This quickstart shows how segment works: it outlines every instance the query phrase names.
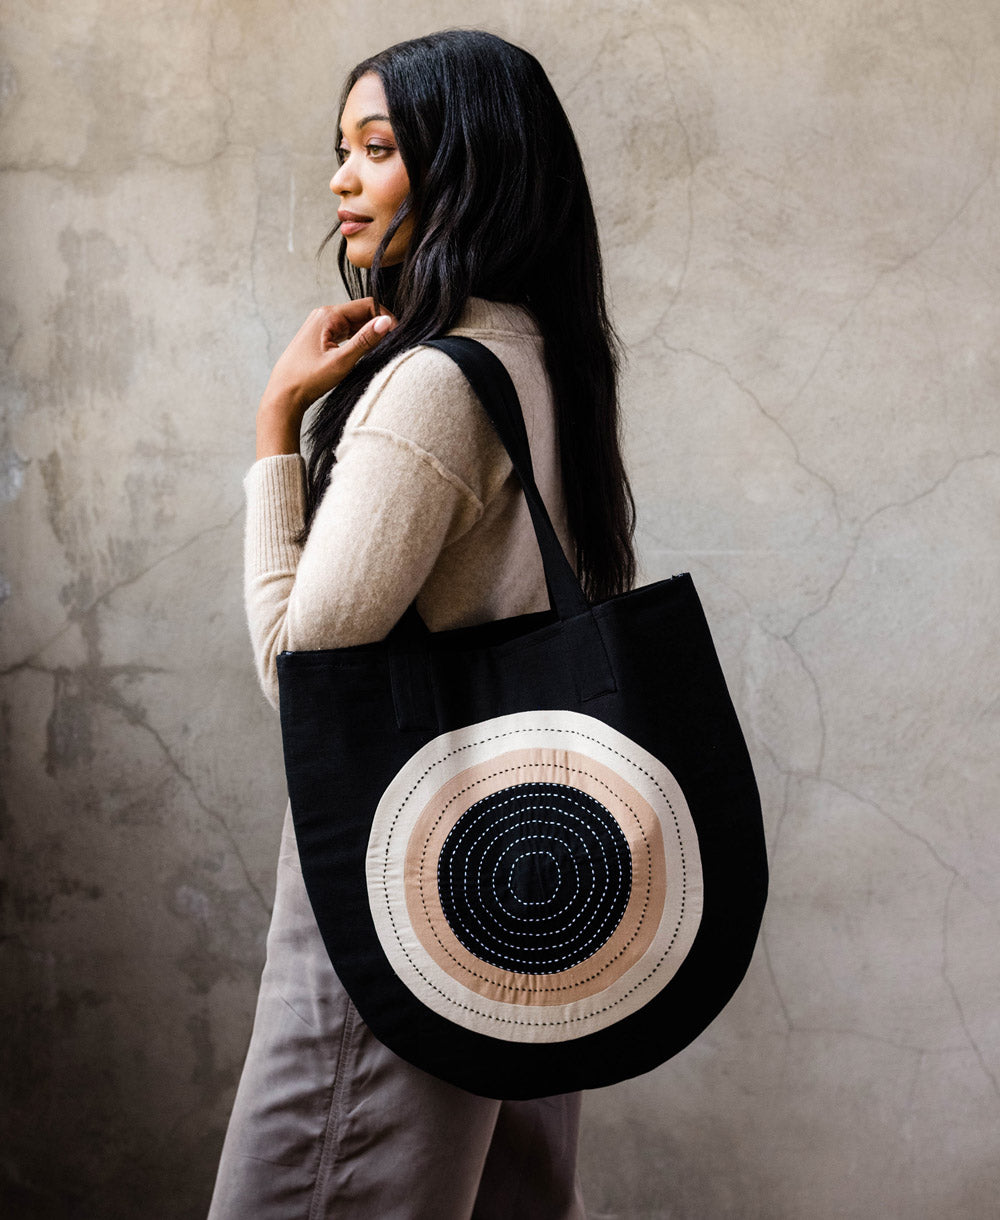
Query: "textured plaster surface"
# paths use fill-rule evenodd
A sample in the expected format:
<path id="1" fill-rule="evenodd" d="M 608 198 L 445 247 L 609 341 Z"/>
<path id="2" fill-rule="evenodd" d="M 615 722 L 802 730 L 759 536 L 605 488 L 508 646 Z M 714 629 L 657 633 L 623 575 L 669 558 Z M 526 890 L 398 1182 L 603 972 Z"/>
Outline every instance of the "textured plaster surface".
<path id="1" fill-rule="evenodd" d="M 9 0 L 0 63 L 3 222 L 0 627 L 3 1111 L 0 1202 L 10 1217 L 201 1217 L 246 1043 L 262 956 L 283 798 L 277 726 L 252 677 L 240 603 L 241 477 L 251 458 L 253 409 L 271 363 L 310 307 L 338 296 L 332 262 L 312 258 L 330 219 L 331 121 L 343 72 L 375 48 L 450 24 L 483 24 L 537 52 L 565 100 L 593 179 L 617 321 L 631 354 L 625 393 L 645 577 L 694 572 L 758 769 L 773 867 L 772 896 L 756 961 L 731 1007 L 692 1048 L 650 1076 L 588 1097 L 580 1167 L 593 1218 L 791 1220 L 994 1217 L 1000 1132 L 1000 838 L 997 834 L 1000 485 L 1000 12 L 993 0 L 596 2 L 372 4 Z"/>

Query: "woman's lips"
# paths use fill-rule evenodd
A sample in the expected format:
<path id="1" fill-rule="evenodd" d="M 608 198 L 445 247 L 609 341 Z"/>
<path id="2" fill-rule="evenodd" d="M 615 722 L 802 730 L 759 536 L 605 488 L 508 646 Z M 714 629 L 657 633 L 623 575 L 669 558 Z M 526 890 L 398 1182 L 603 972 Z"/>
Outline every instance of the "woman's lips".
<path id="1" fill-rule="evenodd" d="M 372 218 L 346 211 L 340 210 L 337 215 L 341 222 L 340 227 L 341 234 L 345 236 L 349 236 L 358 232 L 371 222 Z"/>

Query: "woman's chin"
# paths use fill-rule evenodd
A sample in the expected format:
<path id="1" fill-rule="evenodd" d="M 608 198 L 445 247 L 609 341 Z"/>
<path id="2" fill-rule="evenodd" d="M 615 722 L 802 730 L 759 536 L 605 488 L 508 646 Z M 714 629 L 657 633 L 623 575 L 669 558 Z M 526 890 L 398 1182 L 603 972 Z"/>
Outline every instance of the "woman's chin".
<path id="1" fill-rule="evenodd" d="M 358 270 L 370 270 L 373 260 L 374 255 L 373 251 L 354 248 L 349 240 L 345 238 L 345 253 L 348 262 Z"/>
<path id="2" fill-rule="evenodd" d="M 370 270 L 373 264 L 375 251 L 371 249 L 353 247 L 350 239 L 344 237 L 346 260 L 358 270 Z M 382 258 L 381 265 L 383 269 L 395 266 L 402 263 L 406 253 L 405 249 L 401 251 L 392 249 L 392 245 Z"/>

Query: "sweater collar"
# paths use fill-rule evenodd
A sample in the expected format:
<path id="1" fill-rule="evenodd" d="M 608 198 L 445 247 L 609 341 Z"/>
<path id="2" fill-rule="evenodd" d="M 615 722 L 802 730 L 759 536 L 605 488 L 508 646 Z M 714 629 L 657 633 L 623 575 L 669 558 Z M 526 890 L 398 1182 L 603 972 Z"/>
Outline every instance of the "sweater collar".
<path id="1" fill-rule="evenodd" d="M 536 321 L 527 309 L 518 305 L 493 301 L 482 298 L 469 297 L 460 315 L 457 324 L 449 333 L 466 335 L 473 337 L 503 333 L 524 337 L 538 337 L 540 333 Z"/>

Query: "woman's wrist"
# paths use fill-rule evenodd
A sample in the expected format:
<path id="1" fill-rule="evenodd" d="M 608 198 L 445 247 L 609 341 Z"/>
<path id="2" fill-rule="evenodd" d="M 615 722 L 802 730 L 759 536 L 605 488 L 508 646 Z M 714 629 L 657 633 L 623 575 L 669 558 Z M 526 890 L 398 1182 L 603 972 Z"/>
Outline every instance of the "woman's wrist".
<path id="1" fill-rule="evenodd" d="M 306 408 L 300 405 L 289 395 L 272 396 L 265 392 L 258 409 L 256 423 L 256 459 L 279 455 L 299 453 L 302 421 Z"/>

